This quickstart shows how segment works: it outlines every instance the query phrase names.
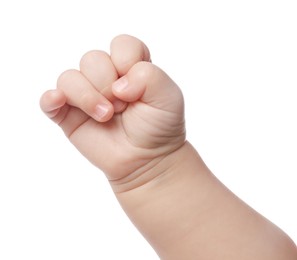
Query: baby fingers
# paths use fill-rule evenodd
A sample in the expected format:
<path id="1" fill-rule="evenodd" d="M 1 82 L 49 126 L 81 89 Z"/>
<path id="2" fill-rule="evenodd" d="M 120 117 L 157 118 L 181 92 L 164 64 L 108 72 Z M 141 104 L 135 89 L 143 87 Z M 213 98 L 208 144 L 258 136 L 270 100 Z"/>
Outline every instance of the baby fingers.
<path id="1" fill-rule="evenodd" d="M 113 106 L 109 100 L 105 97 L 97 90 L 93 86 L 85 77 L 80 71 L 74 70 L 68 70 L 61 74 L 57 82 L 57 88 L 63 92 L 66 98 L 66 101 L 68 105 L 76 107 L 82 110 L 88 115 L 97 121 L 101 122 L 105 122 L 109 120 L 113 116 L 114 112 Z"/>

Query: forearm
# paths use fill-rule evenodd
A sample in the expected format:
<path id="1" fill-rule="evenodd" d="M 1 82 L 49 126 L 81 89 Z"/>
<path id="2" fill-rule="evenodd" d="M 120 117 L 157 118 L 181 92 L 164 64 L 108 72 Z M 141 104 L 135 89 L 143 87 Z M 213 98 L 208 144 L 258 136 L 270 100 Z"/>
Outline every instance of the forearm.
<path id="1" fill-rule="evenodd" d="M 110 182 L 116 191 L 116 195 L 123 208 L 132 221 L 156 251 L 162 259 L 254 259 L 269 260 L 278 259 L 287 260 L 296 259 L 297 254 L 295 245 L 291 241 L 283 232 L 240 200 L 215 178 L 189 143 L 185 143 L 182 147 L 157 163 L 145 173 L 148 181 L 138 187 L 124 191 L 120 191 L 121 182 Z"/>

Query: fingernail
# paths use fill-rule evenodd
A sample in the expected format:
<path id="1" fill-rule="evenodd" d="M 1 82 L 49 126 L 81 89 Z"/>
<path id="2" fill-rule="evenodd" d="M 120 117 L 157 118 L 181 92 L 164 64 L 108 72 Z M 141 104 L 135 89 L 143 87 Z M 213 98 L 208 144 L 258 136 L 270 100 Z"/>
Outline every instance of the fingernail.
<path id="1" fill-rule="evenodd" d="M 109 106 L 106 104 L 98 104 L 95 109 L 95 115 L 96 119 L 100 121 L 108 112 Z"/>
<path id="2" fill-rule="evenodd" d="M 123 77 L 119 79 L 113 83 L 112 88 L 118 92 L 120 92 L 124 90 L 128 87 L 128 81 L 126 77 Z"/>

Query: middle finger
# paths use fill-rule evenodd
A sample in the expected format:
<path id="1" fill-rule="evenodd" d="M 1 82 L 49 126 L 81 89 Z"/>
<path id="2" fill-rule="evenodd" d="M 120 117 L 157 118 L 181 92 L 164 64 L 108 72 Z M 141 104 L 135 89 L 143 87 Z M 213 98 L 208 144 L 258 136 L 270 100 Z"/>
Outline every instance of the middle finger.
<path id="1" fill-rule="evenodd" d="M 111 86 L 114 81 L 118 79 L 117 71 L 112 62 L 110 56 L 106 52 L 97 50 L 87 52 L 81 59 L 80 64 L 80 71 L 100 93 L 104 95 L 112 104 L 113 102 L 115 112 L 120 112 L 125 109 L 126 103 L 121 101 L 115 97 L 112 93 Z"/>

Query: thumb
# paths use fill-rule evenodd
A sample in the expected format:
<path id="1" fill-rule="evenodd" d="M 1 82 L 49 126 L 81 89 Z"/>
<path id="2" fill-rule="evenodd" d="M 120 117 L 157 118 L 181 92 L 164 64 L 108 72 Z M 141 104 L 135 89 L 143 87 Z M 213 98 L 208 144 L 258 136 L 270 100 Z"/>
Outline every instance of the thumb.
<path id="1" fill-rule="evenodd" d="M 174 81 L 162 70 L 154 64 L 147 62 L 137 62 L 127 73 L 127 74 L 115 81 L 112 86 L 112 90 L 114 95 L 123 101 L 130 102 L 140 101 L 156 108 L 176 113 L 183 114 L 184 106 L 183 97 L 181 91 Z"/>

